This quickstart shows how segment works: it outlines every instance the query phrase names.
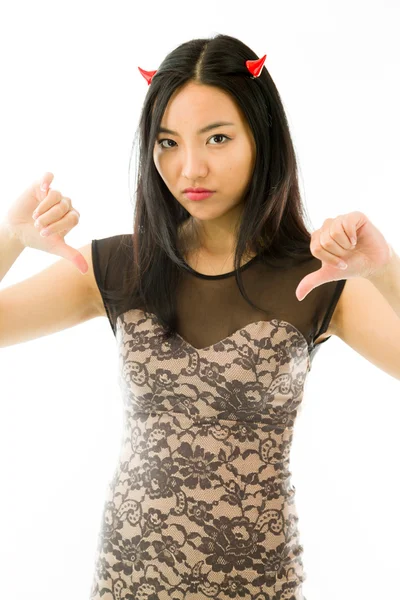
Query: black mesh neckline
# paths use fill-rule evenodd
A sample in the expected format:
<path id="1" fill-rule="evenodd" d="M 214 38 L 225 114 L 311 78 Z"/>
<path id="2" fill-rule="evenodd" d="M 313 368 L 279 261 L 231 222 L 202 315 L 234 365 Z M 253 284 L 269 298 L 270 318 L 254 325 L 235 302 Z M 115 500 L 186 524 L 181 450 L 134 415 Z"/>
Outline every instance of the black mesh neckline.
<path id="1" fill-rule="evenodd" d="M 193 275 L 203 279 L 215 280 L 224 279 L 228 277 L 235 275 L 235 270 L 224 274 L 218 275 L 210 275 L 202 274 L 196 271 L 186 263 L 186 261 L 181 257 L 186 267 Z M 241 272 L 245 270 L 250 267 L 252 263 L 256 261 L 259 258 L 260 254 L 257 254 L 246 263 L 240 267 L 239 271 Z"/>

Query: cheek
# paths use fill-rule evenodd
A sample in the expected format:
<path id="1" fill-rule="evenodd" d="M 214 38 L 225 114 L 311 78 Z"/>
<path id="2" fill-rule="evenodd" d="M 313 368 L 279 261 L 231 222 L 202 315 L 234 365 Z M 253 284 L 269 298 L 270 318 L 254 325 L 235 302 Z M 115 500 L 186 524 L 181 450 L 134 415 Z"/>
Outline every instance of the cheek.
<path id="1" fill-rule="evenodd" d="M 165 165 L 165 161 L 159 159 L 159 157 L 154 157 L 154 162 L 156 169 L 161 177 L 165 183 L 168 178 L 168 170 Z"/>
<path id="2" fill-rule="evenodd" d="M 162 172 L 166 173 L 168 169 L 168 160 L 166 160 L 164 156 L 158 152 L 154 152 L 153 157 L 154 162 L 156 167 L 160 174 Z"/>
<path id="3" fill-rule="evenodd" d="M 242 149 L 240 153 L 235 154 L 230 161 L 230 167 L 235 177 L 239 177 L 244 178 L 248 177 L 252 172 L 254 165 L 254 158 L 250 147 L 246 149 Z"/>
<path id="4" fill-rule="evenodd" d="M 220 172 L 225 178 L 228 183 L 231 182 L 233 186 L 237 187 L 238 180 L 240 181 L 244 178 L 247 173 L 248 168 L 247 163 L 243 161 L 243 156 L 235 154 L 234 156 L 230 156 L 229 159 L 220 164 Z"/>
<path id="5" fill-rule="evenodd" d="M 157 152 L 153 152 L 153 162 L 157 170 L 159 171 L 159 164 L 158 159 L 156 153 Z"/>

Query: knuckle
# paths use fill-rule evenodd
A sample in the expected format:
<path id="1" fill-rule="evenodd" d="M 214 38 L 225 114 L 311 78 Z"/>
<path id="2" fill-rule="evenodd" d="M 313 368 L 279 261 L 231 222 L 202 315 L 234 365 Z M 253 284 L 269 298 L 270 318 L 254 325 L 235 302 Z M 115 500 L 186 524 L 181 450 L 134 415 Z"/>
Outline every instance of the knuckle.
<path id="1" fill-rule="evenodd" d="M 316 239 L 312 241 L 311 246 L 311 250 L 313 251 L 317 251 L 321 249 L 321 246 L 319 240 Z"/>
<path id="2" fill-rule="evenodd" d="M 326 235 L 322 238 L 321 243 L 324 247 L 330 247 L 334 245 L 334 241 L 331 235 L 329 234 L 330 235 Z"/>
<path id="3" fill-rule="evenodd" d="M 342 221 L 338 221 L 338 220 L 331 225 L 330 230 L 331 235 L 338 234 L 342 232 L 343 230 L 343 226 Z"/>
<path id="4" fill-rule="evenodd" d="M 60 191 L 52 189 L 50 189 L 47 195 L 46 200 L 48 200 L 51 198 L 52 201 L 59 201 L 62 196 Z"/>
<path id="5" fill-rule="evenodd" d="M 77 213 L 73 210 L 71 213 L 75 225 L 78 224 L 79 220 L 79 217 Z"/>
<path id="6" fill-rule="evenodd" d="M 59 214 L 59 216 L 63 216 L 66 212 L 68 209 L 67 203 L 65 201 L 64 197 L 62 197 L 58 205 L 57 206 Z"/>

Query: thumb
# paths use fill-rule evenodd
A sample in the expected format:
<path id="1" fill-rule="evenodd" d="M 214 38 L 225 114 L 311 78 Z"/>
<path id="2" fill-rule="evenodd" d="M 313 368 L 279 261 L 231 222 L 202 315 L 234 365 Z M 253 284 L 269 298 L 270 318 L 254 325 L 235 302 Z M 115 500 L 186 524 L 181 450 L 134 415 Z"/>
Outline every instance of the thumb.
<path id="1" fill-rule="evenodd" d="M 83 256 L 79 251 L 65 243 L 64 239 L 58 234 L 53 234 L 47 238 L 52 244 L 51 253 L 71 261 L 78 269 L 83 274 L 87 273 L 89 268 L 87 262 Z M 40 181 L 40 190 L 46 197 L 55 175 L 51 172 L 45 172 Z"/>
<path id="2" fill-rule="evenodd" d="M 65 243 L 62 237 L 56 234 L 54 234 L 46 239 L 50 240 L 54 236 L 54 241 L 50 252 L 72 262 L 78 269 L 82 274 L 86 274 L 89 268 L 86 260 L 82 254 L 76 249 Z"/>
<path id="3" fill-rule="evenodd" d="M 304 299 L 313 289 L 321 285 L 330 281 L 334 281 L 338 279 L 337 269 L 328 265 L 324 265 L 318 270 L 311 273 L 307 275 L 302 279 L 297 287 L 295 292 L 297 297 L 300 301 Z"/>

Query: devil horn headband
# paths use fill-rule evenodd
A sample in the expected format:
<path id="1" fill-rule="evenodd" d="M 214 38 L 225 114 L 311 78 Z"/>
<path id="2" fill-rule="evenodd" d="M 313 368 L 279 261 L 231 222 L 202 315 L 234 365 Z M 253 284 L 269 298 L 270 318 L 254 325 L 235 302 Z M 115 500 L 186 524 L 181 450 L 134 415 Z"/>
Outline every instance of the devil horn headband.
<path id="1" fill-rule="evenodd" d="M 245 64 L 247 68 L 252 75 L 252 79 L 259 77 L 265 61 L 267 55 L 265 55 L 259 59 L 251 60 L 246 60 Z M 150 86 L 152 79 L 158 70 L 152 71 L 146 71 L 138 67 L 139 70 L 142 75 L 147 81 Z"/>

